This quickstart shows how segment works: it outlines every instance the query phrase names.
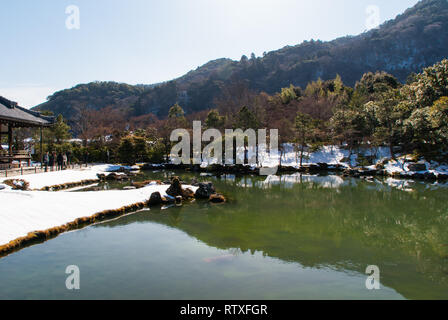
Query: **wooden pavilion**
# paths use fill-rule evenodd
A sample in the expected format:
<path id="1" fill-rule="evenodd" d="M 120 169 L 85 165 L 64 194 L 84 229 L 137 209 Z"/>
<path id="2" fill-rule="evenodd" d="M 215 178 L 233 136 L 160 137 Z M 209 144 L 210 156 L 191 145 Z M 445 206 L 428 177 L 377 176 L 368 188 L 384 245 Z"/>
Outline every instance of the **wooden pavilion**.
<path id="1" fill-rule="evenodd" d="M 40 156 L 42 157 L 43 152 L 42 147 L 42 130 L 44 127 L 48 127 L 54 124 L 54 117 L 43 116 L 38 112 L 33 111 L 20 107 L 17 103 L 0 96 L 0 143 L 3 134 L 8 136 L 8 149 L 4 151 L 0 144 L 0 169 L 11 168 L 14 161 L 18 161 L 20 167 L 22 162 L 23 161 L 27 161 L 29 166 L 31 160 L 31 156 L 29 152 L 24 150 L 13 150 L 13 130 L 16 128 L 40 128 Z"/>

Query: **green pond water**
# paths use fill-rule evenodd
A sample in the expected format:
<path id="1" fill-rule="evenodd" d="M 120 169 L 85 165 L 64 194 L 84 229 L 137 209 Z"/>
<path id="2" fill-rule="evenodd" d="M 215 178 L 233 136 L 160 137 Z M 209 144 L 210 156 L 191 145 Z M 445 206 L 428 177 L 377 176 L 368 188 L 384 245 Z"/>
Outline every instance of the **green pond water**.
<path id="1" fill-rule="evenodd" d="M 213 181 L 217 189 L 230 199 L 227 204 L 211 205 L 206 202 L 195 202 L 179 207 L 146 210 L 65 234 L 47 242 L 29 247 L 0 259 L 0 299 L 448 299 L 448 213 L 446 185 L 392 180 L 367 181 L 330 176 L 287 175 L 279 177 L 233 176 L 229 175 L 218 177 L 195 174 L 175 173 L 188 183 L 194 177 L 204 181 Z M 80 268 L 80 290 L 67 291 L 65 270 L 71 264 Z M 381 286 L 380 290 L 367 290 L 365 269 L 370 265 L 379 266 Z M 173 172 L 148 172 L 141 178 L 167 179 Z M 88 190 L 120 189 L 127 184 L 101 184 Z"/>

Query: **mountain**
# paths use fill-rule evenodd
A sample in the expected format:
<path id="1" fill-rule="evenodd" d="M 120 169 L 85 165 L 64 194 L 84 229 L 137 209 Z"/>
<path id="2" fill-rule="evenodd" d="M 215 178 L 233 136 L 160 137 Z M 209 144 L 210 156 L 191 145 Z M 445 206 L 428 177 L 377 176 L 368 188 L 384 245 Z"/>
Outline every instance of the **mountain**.
<path id="1" fill-rule="evenodd" d="M 131 85 L 113 82 L 93 82 L 88 84 L 81 84 L 69 89 L 59 91 L 48 97 L 48 101 L 33 108 L 33 110 L 42 111 L 50 111 L 56 114 L 62 114 L 67 119 L 75 119 L 82 109 L 99 110 L 107 107 L 111 107 L 118 109 L 130 110 L 135 104 L 141 94 L 151 87 L 147 85 Z"/>
<path id="2" fill-rule="evenodd" d="M 403 83 L 411 73 L 419 72 L 424 68 L 448 57 L 448 2 L 444 0 L 422 0 L 413 7 L 377 28 L 356 36 L 349 36 L 326 42 L 311 40 L 295 46 L 289 46 L 257 58 L 253 54 L 250 59 L 243 55 L 240 61 L 225 59 L 214 60 L 175 80 L 151 86 L 130 86 L 125 84 L 107 83 L 90 83 L 56 93 L 45 103 L 35 108 L 39 110 L 49 110 L 72 119 L 81 108 L 89 108 L 100 109 L 106 106 L 128 109 L 130 116 L 137 116 L 152 113 L 160 117 L 167 116 L 169 107 L 178 102 L 189 113 L 213 108 L 215 100 L 229 87 L 236 84 L 257 92 L 274 93 L 291 84 L 304 87 L 310 82 L 319 79 L 326 80 L 335 78 L 338 73 L 346 84 L 352 86 L 367 72 L 380 70 L 393 74 Z"/>

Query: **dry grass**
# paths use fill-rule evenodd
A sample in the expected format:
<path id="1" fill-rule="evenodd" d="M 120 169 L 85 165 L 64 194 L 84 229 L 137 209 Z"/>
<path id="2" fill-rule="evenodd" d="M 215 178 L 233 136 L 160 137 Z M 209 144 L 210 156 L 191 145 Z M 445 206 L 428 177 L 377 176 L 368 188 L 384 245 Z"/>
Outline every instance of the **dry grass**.
<path id="1" fill-rule="evenodd" d="M 90 180 L 83 180 L 79 182 L 75 182 L 62 184 L 59 185 L 47 186 L 39 190 L 42 191 L 57 191 L 69 189 L 81 186 L 92 184 L 100 182 L 100 180 L 98 179 L 92 179 Z"/>
<path id="2" fill-rule="evenodd" d="M 138 189 L 148 186 L 150 184 L 155 182 L 158 185 L 162 185 L 162 182 L 159 180 L 145 180 L 147 181 L 137 182 L 133 182 L 132 185 Z"/>
<path id="3" fill-rule="evenodd" d="M 3 182 L 3 183 L 11 187 L 15 190 L 21 190 L 25 191 L 29 189 L 29 182 L 26 181 L 22 179 L 9 179 L 4 181 Z"/>

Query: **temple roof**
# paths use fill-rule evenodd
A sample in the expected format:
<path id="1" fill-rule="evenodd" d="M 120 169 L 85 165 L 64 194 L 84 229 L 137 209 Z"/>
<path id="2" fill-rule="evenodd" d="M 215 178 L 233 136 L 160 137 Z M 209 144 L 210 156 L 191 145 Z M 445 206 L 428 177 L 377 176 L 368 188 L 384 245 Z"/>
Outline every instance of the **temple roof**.
<path id="1" fill-rule="evenodd" d="M 0 122 L 5 123 L 12 123 L 15 127 L 42 126 L 51 126 L 54 122 L 54 117 L 44 116 L 39 113 L 39 112 L 28 110 L 17 105 L 17 103 L 0 96 Z"/>

